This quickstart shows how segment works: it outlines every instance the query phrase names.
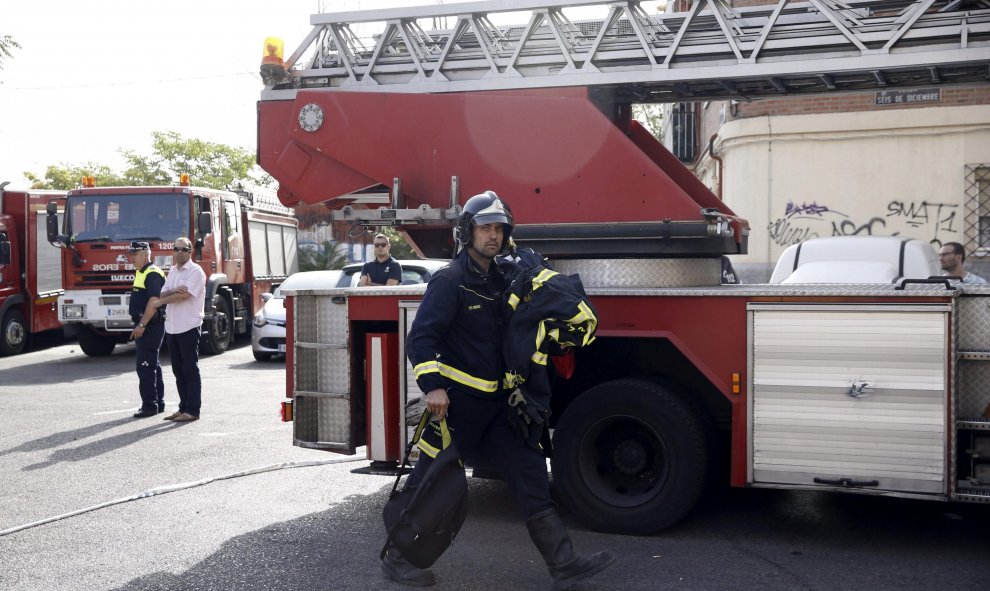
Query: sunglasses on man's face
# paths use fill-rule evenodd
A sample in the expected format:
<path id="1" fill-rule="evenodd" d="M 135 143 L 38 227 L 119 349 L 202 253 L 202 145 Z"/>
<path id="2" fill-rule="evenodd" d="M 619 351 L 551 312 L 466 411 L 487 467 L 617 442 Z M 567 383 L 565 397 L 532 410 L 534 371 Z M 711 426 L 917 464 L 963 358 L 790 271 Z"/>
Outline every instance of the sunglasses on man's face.
<path id="1" fill-rule="evenodd" d="M 187 247 L 175 247 L 172 249 L 176 252 L 183 252 L 187 253 L 191 252 L 191 248 Z"/>
<path id="2" fill-rule="evenodd" d="M 386 243 L 375 243 L 374 246 L 379 248 L 383 248 L 389 245 Z"/>

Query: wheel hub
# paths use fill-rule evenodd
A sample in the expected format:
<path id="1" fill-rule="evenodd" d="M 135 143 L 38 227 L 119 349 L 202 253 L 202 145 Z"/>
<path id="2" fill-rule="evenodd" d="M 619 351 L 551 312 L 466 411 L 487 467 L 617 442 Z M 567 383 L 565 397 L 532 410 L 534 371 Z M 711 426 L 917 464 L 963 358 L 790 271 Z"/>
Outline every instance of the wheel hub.
<path id="1" fill-rule="evenodd" d="M 25 336 L 23 328 L 14 321 L 7 326 L 5 337 L 6 342 L 12 345 L 19 345 L 24 340 Z"/>
<path id="2" fill-rule="evenodd" d="M 634 475 L 639 473 L 646 467 L 648 455 L 647 451 L 641 443 L 634 440 L 627 439 L 620 442 L 615 448 L 613 454 L 613 461 L 618 471 L 623 474 L 630 475 Z"/>

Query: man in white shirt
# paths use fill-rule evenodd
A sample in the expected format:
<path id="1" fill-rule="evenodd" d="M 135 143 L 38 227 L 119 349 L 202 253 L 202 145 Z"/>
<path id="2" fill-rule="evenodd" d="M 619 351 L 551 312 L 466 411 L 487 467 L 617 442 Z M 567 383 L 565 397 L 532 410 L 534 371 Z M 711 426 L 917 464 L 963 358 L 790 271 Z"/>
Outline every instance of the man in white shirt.
<path id="1" fill-rule="evenodd" d="M 174 263 L 168 273 L 160 298 L 156 301 L 157 306 L 166 305 L 165 337 L 171 360 L 171 365 L 180 399 L 178 411 L 163 419 L 181 422 L 198 420 L 201 406 L 201 379 L 198 364 L 198 352 L 204 311 L 206 275 L 199 265 L 191 261 L 192 243 L 187 237 L 178 237 L 174 244 Z"/>
<path id="2" fill-rule="evenodd" d="M 957 242 L 946 242 L 941 248 L 939 254 L 939 262 L 945 276 L 957 277 L 961 278 L 961 284 L 983 285 L 988 283 L 986 280 L 965 270 L 963 264 L 965 260 L 965 251 L 963 245 Z"/>

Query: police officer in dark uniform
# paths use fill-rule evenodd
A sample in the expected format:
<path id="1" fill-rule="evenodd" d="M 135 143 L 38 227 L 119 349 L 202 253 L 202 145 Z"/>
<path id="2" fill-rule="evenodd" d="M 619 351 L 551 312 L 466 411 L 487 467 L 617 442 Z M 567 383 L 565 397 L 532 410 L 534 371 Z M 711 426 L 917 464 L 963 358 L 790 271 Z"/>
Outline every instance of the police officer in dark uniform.
<path id="1" fill-rule="evenodd" d="M 524 516 L 531 537 L 549 567 L 556 591 L 566 589 L 607 567 L 615 558 L 604 552 L 587 557 L 575 554 L 568 535 L 550 497 L 545 457 L 522 440 L 509 421 L 508 393 L 502 388 L 503 366 L 501 350 L 505 279 L 494 259 L 507 246 L 513 227 L 511 212 L 492 190 L 468 199 L 458 220 L 457 235 L 461 249 L 449 265 L 432 276 L 407 340 L 407 354 L 414 367 L 415 379 L 425 395 L 426 408 L 438 419 L 445 418 L 457 447 L 466 461 L 482 458 L 502 476 L 514 493 Z M 382 560 L 382 570 L 388 578 L 410 586 L 431 586 L 435 579 L 431 571 L 414 567 L 392 546 Z M 420 446 L 424 452 L 405 486 L 414 489 L 430 462 L 429 446 Z"/>
<path id="2" fill-rule="evenodd" d="M 154 307 L 153 302 L 159 299 L 166 277 L 163 271 L 151 263 L 151 253 L 149 243 L 141 241 L 132 241 L 129 252 L 135 271 L 135 276 L 129 303 L 129 313 L 135 326 L 130 336 L 136 343 L 136 369 L 139 380 L 139 390 L 143 406 L 133 415 L 136 419 L 153 416 L 164 411 L 164 384 L 162 371 L 159 359 L 159 352 L 165 335 L 164 320 L 164 310 Z"/>

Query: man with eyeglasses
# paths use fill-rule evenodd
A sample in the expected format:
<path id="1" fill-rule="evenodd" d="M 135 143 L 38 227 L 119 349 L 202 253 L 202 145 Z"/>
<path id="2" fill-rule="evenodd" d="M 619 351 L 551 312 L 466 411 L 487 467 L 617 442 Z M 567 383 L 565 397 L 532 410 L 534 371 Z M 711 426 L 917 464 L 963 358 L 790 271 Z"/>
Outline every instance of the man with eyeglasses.
<path id="1" fill-rule="evenodd" d="M 965 260 L 965 251 L 963 245 L 957 242 L 947 242 L 941 248 L 939 254 L 939 260 L 944 276 L 961 278 L 961 284 L 982 285 L 987 284 L 986 280 L 965 270 L 963 264 Z"/>
<path id="2" fill-rule="evenodd" d="M 167 416 L 163 420 L 182 422 L 199 420 L 201 404 L 201 379 L 198 364 L 198 352 L 204 311 L 206 275 L 199 265 L 191 261 L 192 243 L 187 237 L 178 237 L 174 244 L 174 262 L 169 271 L 159 299 L 155 303 L 158 307 L 166 305 L 165 337 L 171 358 L 171 366 L 180 400 L 178 411 Z"/>
<path id="3" fill-rule="evenodd" d="M 390 256 L 390 241 L 386 235 L 380 233 L 375 236 L 373 243 L 375 259 L 364 264 L 362 268 L 358 286 L 370 286 L 397 285 L 401 282 L 402 270 L 399 262 Z"/>

